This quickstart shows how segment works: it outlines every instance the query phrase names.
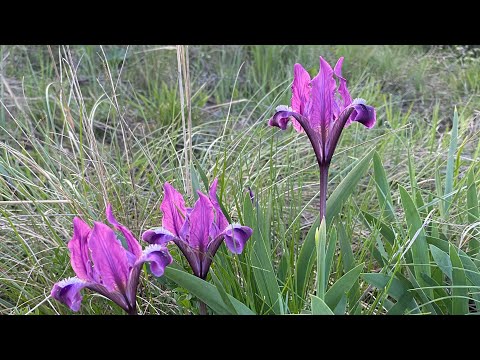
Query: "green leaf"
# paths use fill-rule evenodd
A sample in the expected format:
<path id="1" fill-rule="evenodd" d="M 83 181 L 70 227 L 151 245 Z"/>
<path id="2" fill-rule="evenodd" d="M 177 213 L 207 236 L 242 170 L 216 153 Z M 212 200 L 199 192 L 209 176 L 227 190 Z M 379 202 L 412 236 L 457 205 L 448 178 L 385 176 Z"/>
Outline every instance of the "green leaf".
<path id="1" fill-rule="evenodd" d="M 396 278 L 393 274 L 389 275 L 380 273 L 365 273 L 360 275 L 366 282 L 380 290 L 385 290 L 387 294 L 396 300 L 402 303 L 396 307 L 392 307 L 389 311 L 393 310 L 393 314 L 398 313 L 404 307 L 403 311 L 406 310 L 411 310 L 415 313 L 419 313 L 417 309 L 416 312 L 417 304 L 414 299 L 412 294 L 409 291 L 412 287 L 410 283 L 403 278 L 400 280 Z"/>
<path id="2" fill-rule="evenodd" d="M 390 275 L 379 273 L 362 273 L 361 275 L 364 280 L 369 284 L 381 290 L 385 289 L 390 282 L 389 288 L 388 286 L 387 294 L 394 298 L 396 300 L 400 299 L 403 296 L 408 293 L 408 288 L 404 286 L 401 282 L 392 275 Z"/>
<path id="3" fill-rule="evenodd" d="M 333 311 L 334 314 L 337 315 L 344 315 L 346 314 L 347 300 L 347 296 L 345 293 L 341 298 L 337 305 Z"/>
<path id="4" fill-rule="evenodd" d="M 440 314 L 441 310 L 434 302 L 430 304 L 430 298 L 426 294 L 424 290 L 428 290 L 422 288 L 416 279 L 409 267 L 405 267 L 409 278 L 407 279 L 401 272 L 397 272 L 396 275 L 406 288 L 407 288 L 413 293 L 417 303 L 422 304 L 422 308 L 424 308 L 432 314 Z M 414 314 L 421 312 L 416 308 L 410 312 Z"/>
<path id="5" fill-rule="evenodd" d="M 363 262 L 345 274 L 331 286 L 325 294 L 325 302 L 331 309 L 335 309 L 339 302 L 342 298 L 354 285 L 357 281 L 364 266 Z"/>
<path id="6" fill-rule="evenodd" d="M 457 315 L 462 315 L 468 313 L 468 296 L 467 281 L 463 265 L 457 252 L 455 247 L 451 244 L 449 244 L 449 253 L 451 261 L 453 267 L 452 276 L 452 314 Z"/>
<path id="7" fill-rule="evenodd" d="M 327 200 L 327 207 L 326 211 L 327 229 L 330 225 L 332 220 L 339 212 L 345 202 L 356 187 L 368 168 L 373 153 L 373 149 L 361 159 L 357 161 L 352 169 L 332 193 Z M 317 216 L 308 233 L 300 250 L 295 269 L 296 287 L 297 296 L 301 298 L 305 298 L 305 289 L 315 261 L 315 230 L 320 224 L 319 216 Z"/>
<path id="8" fill-rule="evenodd" d="M 325 274 L 326 270 L 325 263 L 325 258 L 326 236 L 326 229 L 325 220 L 322 220 L 320 226 L 316 231 L 315 240 L 317 251 L 317 291 L 316 295 L 323 300 L 325 295 L 326 279 L 328 275 Z"/>
<path id="9" fill-rule="evenodd" d="M 437 314 L 450 314 L 452 306 L 452 300 L 449 295 L 446 291 L 445 288 L 440 285 L 441 284 L 431 277 L 427 276 L 426 274 L 422 274 L 422 277 L 428 286 L 434 287 L 433 290 L 435 302 L 430 303 L 432 304 L 436 304 L 438 308 Z"/>
<path id="10" fill-rule="evenodd" d="M 325 289 L 328 285 L 328 281 L 331 273 L 331 269 L 335 253 L 337 239 L 337 235 L 334 227 L 333 227 L 330 233 L 329 240 L 326 253 L 325 256 L 325 271 L 326 275 L 325 280 Z"/>
<path id="11" fill-rule="evenodd" d="M 356 264 L 353 252 L 351 246 L 351 237 L 347 236 L 345 228 L 343 224 L 339 222 L 338 225 L 338 235 L 340 246 L 340 250 L 344 272 L 346 273 L 355 267 Z M 359 285 L 356 281 L 352 287 L 348 294 L 348 300 L 350 304 L 355 304 L 357 299 L 360 297 L 360 290 Z"/>
<path id="12" fill-rule="evenodd" d="M 211 268 L 209 272 L 220 295 L 224 303 L 228 309 L 230 313 L 234 314 L 238 314 L 223 286 L 220 281 L 215 274 L 214 270 Z"/>
<path id="13" fill-rule="evenodd" d="M 335 189 L 328 198 L 326 212 L 327 228 L 329 227 L 333 219 L 340 211 L 343 205 L 355 188 L 357 187 L 358 183 L 365 173 L 369 166 L 374 150 L 372 150 L 360 160 L 357 160 L 356 165 L 352 169 Z"/>
<path id="14" fill-rule="evenodd" d="M 253 274 L 261 296 L 272 311 L 276 314 L 280 314 L 280 305 L 278 302 L 278 294 L 281 294 L 276 275 L 273 266 L 271 256 L 271 251 L 269 241 L 270 234 L 263 233 L 263 224 L 258 224 L 258 217 L 256 213 L 260 211 L 257 207 L 254 211 L 249 194 L 244 195 L 244 218 L 245 224 L 253 229 L 253 233 L 249 241 L 251 244 L 249 255 L 253 269 Z"/>
<path id="15" fill-rule="evenodd" d="M 196 158 L 197 157 L 193 156 L 193 159 L 197 170 L 204 184 L 205 188 L 205 189 L 209 189 L 210 185 L 207 177 L 204 171 L 199 162 Z"/>
<path id="16" fill-rule="evenodd" d="M 387 240 L 390 245 L 393 245 L 395 241 L 395 234 L 390 226 L 379 220 L 370 214 L 366 212 L 362 211 L 362 214 L 367 222 L 369 226 L 371 226 L 378 227 L 383 237 Z"/>
<path id="17" fill-rule="evenodd" d="M 377 195 L 379 200 L 380 208 L 383 209 L 384 215 L 390 220 L 394 220 L 395 216 L 393 206 L 393 202 L 391 196 L 391 190 L 389 186 L 384 167 L 381 161 L 380 157 L 375 150 L 373 157 L 374 178 L 376 183 Z"/>
<path id="18" fill-rule="evenodd" d="M 206 304 L 217 314 L 231 314 L 227 306 L 224 302 L 219 292 L 215 286 L 195 276 L 170 266 L 165 269 L 164 276 L 178 284 L 180 286 L 186 289 Z M 255 313 L 244 304 L 230 295 L 227 295 L 229 298 L 237 313 L 243 315 L 254 315 Z"/>
<path id="19" fill-rule="evenodd" d="M 340 252 L 342 256 L 343 269 L 345 273 L 351 270 L 355 265 L 355 260 L 353 252 L 351 246 L 350 238 L 348 238 L 343 224 L 338 224 L 338 232 L 340 247 Z"/>
<path id="20" fill-rule="evenodd" d="M 477 194 L 477 190 L 476 186 L 474 169 L 473 166 L 468 173 L 467 180 L 467 203 L 468 219 L 469 223 L 473 223 L 479 220 L 479 206 Z"/>
<path id="21" fill-rule="evenodd" d="M 424 286 L 423 280 L 420 274 L 424 273 L 431 277 L 429 262 L 430 261 L 425 231 L 417 209 L 411 197 L 403 187 L 399 185 L 400 194 L 402 203 L 405 213 L 406 220 L 409 230 L 409 241 L 416 238 L 410 248 L 414 265 L 414 269 L 415 275 L 419 281 L 420 285 Z M 432 291 L 427 291 L 427 295 L 432 295 Z"/>
<path id="22" fill-rule="evenodd" d="M 308 279 L 312 271 L 313 265 L 315 260 L 315 256 L 312 256 L 316 253 L 315 250 L 315 233 L 320 224 L 319 217 L 318 215 L 305 238 L 298 257 L 295 270 L 296 284 L 296 293 L 301 299 L 305 299 L 305 290 Z"/>
<path id="23" fill-rule="evenodd" d="M 465 271 L 466 276 L 469 281 L 472 285 L 477 288 L 470 289 L 472 297 L 477 301 L 477 309 L 480 302 L 480 295 L 479 291 L 480 287 L 480 273 L 478 268 L 468 255 L 461 250 L 459 250 L 459 256 Z"/>
<path id="24" fill-rule="evenodd" d="M 458 115 L 456 107 L 455 107 L 452 125 L 449 150 L 447 159 L 447 163 L 445 183 L 445 189 L 444 194 L 446 195 L 450 194 L 453 190 L 454 170 L 455 156 L 457 148 L 458 136 Z M 445 219 L 448 215 L 449 210 L 452 201 L 450 196 L 444 203 L 444 207 Z"/>
<path id="25" fill-rule="evenodd" d="M 197 175 L 197 174 L 193 165 L 192 163 L 190 166 L 191 177 L 193 194 L 195 200 L 198 200 L 199 196 L 197 192 L 199 190 L 201 190 Z"/>
<path id="26" fill-rule="evenodd" d="M 311 301 L 312 315 L 334 315 L 334 314 L 331 310 L 325 303 L 322 299 L 314 295 L 310 295 L 311 297 Z"/>
<path id="27" fill-rule="evenodd" d="M 467 179 L 467 207 L 468 221 L 471 225 L 479 220 L 479 206 L 477 194 L 477 190 L 475 181 L 474 168 L 472 167 L 468 174 Z M 476 237 L 469 239 L 468 247 L 468 251 L 469 255 L 474 256 L 479 253 L 480 249 L 480 240 Z"/>
<path id="28" fill-rule="evenodd" d="M 439 267 L 444 274 L 450 279 L 452 279 L 452 264 L 450 258 L 448 254 L 437 247 L 433 245 L 430 245 L 430 250 L 433 258 L 435 262 Z"/>

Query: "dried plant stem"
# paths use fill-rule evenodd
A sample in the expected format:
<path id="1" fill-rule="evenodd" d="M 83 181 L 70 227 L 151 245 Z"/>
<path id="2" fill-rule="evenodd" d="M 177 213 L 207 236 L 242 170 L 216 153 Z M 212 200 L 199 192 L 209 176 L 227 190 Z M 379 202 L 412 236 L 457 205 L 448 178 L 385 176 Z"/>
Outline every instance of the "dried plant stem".
<path id="1" fill-rule="evenodd" d="M 183 155 L 185 163 L 184 174 L 184 188 L 187 196 L 191 196 L 192 189 L 190 175 L 190 164 L 189 157 L 188 144 L 191 143 L 191 119 L 190 106 L 189 75 L 187 75 L 188 68 L 186 65 L 185 46 L 181 45 L 177 45 L 177 57 L 178 75 L 181 110 L 183 137 L 184 144 Z M 187 110 L 189 114 L 188 125 L 187 125 L 185 117 L 185 103 L 187 103 Z"/>

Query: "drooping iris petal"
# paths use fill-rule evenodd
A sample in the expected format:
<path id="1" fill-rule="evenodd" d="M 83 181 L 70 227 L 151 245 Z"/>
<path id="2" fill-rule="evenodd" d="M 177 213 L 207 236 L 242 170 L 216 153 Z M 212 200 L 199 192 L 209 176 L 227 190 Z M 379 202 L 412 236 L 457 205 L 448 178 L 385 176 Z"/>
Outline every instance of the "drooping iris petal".
<path id="1" fill-rule="evenodd" d="M 88 242 L 88 236 L 90 235 L 91 229 L 84 221 L 77 217 L 73 218 L 73 225 L 74 231 L 72 239 L 68 243 L 68 248 L 70 252 L 71 265 L 78 278 L 88 281 L 93 279 L 93 270 L 89 255 Z"/>
<path id="2" fill-rule="evenodd" d="M 169 253 L 167 247 L 164 245 L 153 244 L 155 245 L 150 245 L 144 250 L 142 255 L 137 262 L 135 266 L 142 266 L 140 265 L 146 262 L 149 262 L 151 271 L 155 276 L 159 277 L 163 275 L 165 267 L 172 263 L 173 259 Z"/>
<path id="3" fill-rule="evenodd" d="M 214 219 L 214 207 L 209 198 L 198 190 L 197 192 L 199 196 L 190 215 L 190 225 L 188 242 L 190 246 L 203 252 L 206 248 L 209 242 L 210 227 Z"/>
<path id="4" fill-rule="evenodd" d="M 141 246 L 137 240 L 133 235 L 129 229 L 121 224 L 117 221 L 113 214 L 111 205 L 108 203 L 106 210 L 106 216 L 108 221 L 119 231 L 123 234 L 127 242 L 128 250 L 138 258 L 142 255 L 142 250 Z"/>
<path id="5" fill-rule="evenodd" d="M 184 200 L 181 194 L 172 186 L 167 182 L 164 185 L 164 198 L 160 207 L 161 211 L 163 212 L 162 227 L 168 230 L 176 236 L 180 236 L 180 231 L 184 222 L 185 217 L 186 213 L 185 204 Z"/>
<path id="6" fill-rule="evenodd" d="M 371 106 L 360 103 L 353 105 L 354 109 L 345 126 L 349 125 L 354 121 L 359 122 L 368 128 L 372 128 L 375 124 L 376 120 L 376 115 L 375 108 Z"/>
<path id="7" fill-rule="evenodd" d="M 210 187 L 209 192 L 209 196 L 210 200 L 214 207 L 215 211 L 215 222 L 216 228 L 214 232 L 210 234 L 213 239 L 229 225 L 228 221 L 223 212 L 221 208 L 216 194 L 217 190 L 218 180 L 219 179 L 215 178 Z"/>
<path id="8" fill-rule="evenodd" d="M 307 112 L 308 104 L 310 97 L 310 83 L 311 79 L 309 73 L 305 70 L 301 64 L 296 63 L 294 66 L 294 78 L 292 86 L 292 96 L 291 103 L 292 111 L 297 112 L 304 116 L 308 116 Z M 294 119 L 292 119 L 292 124 L 297 132 L 302 132 L 304 131 L 301 125 Z"/>
<path id="9" fill-rule="evenodd" d="M 51 291 L 51 296 L 58 301 L 62 302 L 66 305 L 72 310 L 76 312 L 80 309 L 81 302 L 83 297 L 80 292 L 84 288 L 89 284 L 87 282 L 76 277 L 65 279 L 55 284 L 54 285 Z"/>
<path id="10" fill-rule="evenodd" d="M 322 125 L 328 128 L 333 118 L 333 112 L 332 105 L 334 102 L 334 92 L 336 85 L 333 76 L 333 70 L 329 64 L 320 56 L 320 72 L 312 81 L 311 99 L 309 113 L 310 126 L 314 129 L 318 129 Z"/>
<path id="11" fill-rule="evenodd" d="M 175 237 L 172 233 L 165 229 L 161 227 L 157 228 L 156 228 L 145 231 L 142 235 L 142 239 L 147 242 L 151 244 L 164 244 L 168 242 L 173 240 Z"/>
<path id="12" fill-rule="evenodd" d="M 272 118 L 268 120 L 268 125 L 274 127 L 278 127 L 282 130 L 286 130 L 289 121 L 291 120 L 290 115 L 292 112 L 280 110 L 281 111 L 277 111 Z"/>
<path id="13" fill-rule="evenodd" d="M 238 254 L 242 252 L 246 242 L 251 236 L 253 232 L 253 230 L 247 226 L 243 226 L 239 224 L 231 224 L 227 229 L 224 236 L 227 248 L 233 253 Z"/>
<path id="14" fill-rule="evenodd" d="M 342 102 L 338 105 L 340 105 L 340 111 L 342 111 L 348 106 L 352 103 L 352 99 L 347 88 L 347 83 L 346 79 L 342 76 L 342 68 L 344 57 L 340 57 L 336 64 L 334 68 L 334 73 L 339 79 L 338 93 L 339 93 L 342 99 Z"/>
<path id="15" fill-rule="evenodd" d="M 92 255 L 93 262 L 96 269 L 101 278 L 101 282 L 109 291 L 113 291 L 117 290 L 122 292 L 126 286 L 128 278 L 129 270 L 126 250 L 125 250 L 117 239 L 113 230 L 105 224 L 99 222 L 95 222 L 91 235 L 89 243 Z"/>

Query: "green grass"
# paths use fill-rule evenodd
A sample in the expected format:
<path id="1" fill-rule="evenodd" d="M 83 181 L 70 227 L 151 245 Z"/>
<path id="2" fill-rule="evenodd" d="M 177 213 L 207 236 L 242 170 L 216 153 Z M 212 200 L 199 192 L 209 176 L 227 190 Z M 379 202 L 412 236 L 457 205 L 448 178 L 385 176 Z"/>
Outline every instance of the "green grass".
<path id="1" fill-rule="evenodd" d="M 161 223 L 162 184 L 167 180 L 183 193 L 193 194 L 188 180 L 194 168 L 202 190 L 206 190 L 199 172 L 204 171 L 209 182 L 219 177 L 219 197 L 232 218 L 256 230 L 242 255 L 233 256 L 222 245 L 212 265 L 214 275 L 206 279 L 218 293 L 205 293 L 203 285 L 174 271 L 159 279 L 144 271 L 139 289 L 138 306 L 141 314 L 197 314 L 199 297 L 211 301 L 211 313 L 246 312 L 226 293 L 257 314 L 316 313 L 383 314 L 425 313 L 454 314 L 478 311 L 480 298 L 478 191 L 478 124 L 480 59 L 471 51 L 466 55 L 454 47 L 398 46 L 192 46 L 188 47 L 191 91 L 191 141 L 194 160 L 186 158 L 176 47 L 146 46 L 51 46 L 0 46 L 0 314 L 72 314 L 69 309 L 48 296 L 54 282 L 73 275 L 66 244 L 72 235 L 72 219 L 77 214 L 90 224 L 95 220 L 105 221 L 105 201 L 111 202 L 118 219 L 139 238 L 142 232 Z M 329 195 L 341 182 L 344 190 L 355 162 L 374 150 L 351 191 L 339 208 L 323 235 L 321 257 L 326 263 L 318 277 L 315 236 L 318 201 L 318 169 L 308 139 L 289 128 L 285 133 L 266 125 L 276 105 L 289 103 L 293 64 L 300 61 L 311 74 L 316 73 L 320 54 L 331 63 L 345 55 L 343 74 L 348 80 L 350 93 L 376 107 L 377 125 L 370 131 L 355 123 L 344 131 L 330 169 Z M 121 314 L 114 304 L 86 290 L 80 314 Z M 173 245 L 170 250 L 180 268 L 191 270 Z M 259 205 L 253 207 L 246 195 L 248 185 L 254 190 Z M 317 295 L 317 278 L 326 282 Z M 459 115 L 454 123 L 455 106 Z"/>

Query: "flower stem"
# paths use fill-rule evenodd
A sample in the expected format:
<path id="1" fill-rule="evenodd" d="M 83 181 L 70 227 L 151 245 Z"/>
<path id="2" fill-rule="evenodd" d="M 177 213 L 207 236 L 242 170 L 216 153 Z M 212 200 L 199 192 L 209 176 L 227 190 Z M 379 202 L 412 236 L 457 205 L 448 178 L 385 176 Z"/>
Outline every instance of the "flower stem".
<path id="1" fill-rule="evenodd" d="M 320 223 L 326 216 L 326 207 L 327 193 L 328 175 L 329 165 L 321 164 L 319 164 L 320 170 Z"/>
<path id="2" fill-rule="evenodd" d="M 128 315 L 137 315 L 137 311 L 136 307 L 131 308 L 128 312 L 127 311 Z"/>
<path id="3" fill-rule="evenodd" d="M 202 315 L 208 315 L 207 311 L 207 307 L 206 305 L 203 301 L 199 300 L 199 314 Z"/>

